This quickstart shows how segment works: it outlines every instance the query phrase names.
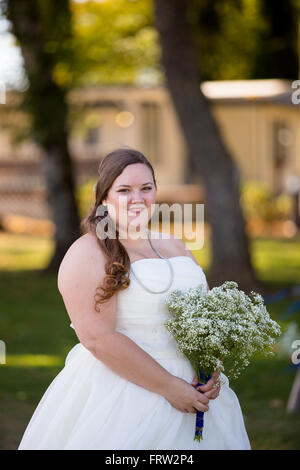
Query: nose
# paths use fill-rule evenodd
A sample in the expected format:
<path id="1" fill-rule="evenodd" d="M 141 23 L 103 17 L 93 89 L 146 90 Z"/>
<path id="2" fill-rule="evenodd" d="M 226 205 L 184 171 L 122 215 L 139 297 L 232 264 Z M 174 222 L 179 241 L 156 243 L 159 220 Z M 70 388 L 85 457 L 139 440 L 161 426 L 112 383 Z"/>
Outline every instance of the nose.
<path id="1" fill-rule="evenodd" d="M 131 204 L 135 204 L 140 203 L 145 201 L 143 193 L 139 190 L 138 190 L 132 193 L 132 197 L 130 198 L 130 202 Z"/>

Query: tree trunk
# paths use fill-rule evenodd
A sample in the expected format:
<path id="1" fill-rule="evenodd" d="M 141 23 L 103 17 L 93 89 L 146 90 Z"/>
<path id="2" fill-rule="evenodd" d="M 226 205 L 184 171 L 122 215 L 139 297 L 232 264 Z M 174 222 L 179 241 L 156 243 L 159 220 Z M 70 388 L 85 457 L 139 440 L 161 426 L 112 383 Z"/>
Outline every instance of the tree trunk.
<path id="1" fill-rule="evenodd" d="M 239 202 L 240 195 L 238 170 L 223 143 L 217 126 L 210 112 L 208 103 L 200 88 L 201 79 L 197 69 L 195 55 L 189 35 L 189 29 L 187 21 L 187 0 L 154 0 L 155 20 L 161 41 L 162 49 L 162 63 L 165 70 L 167 85 L 170 91 L 185 137 L 191 162 L 191 170 L 195 175 L 194 181 L 203 184 L 205 195 L 204 217 L 210 222 L 211 232 L 212 261 L 208 277 L 210 288 L 227 280 L 235 280 L 246 293 L 251 290 L 262 291 L 261 287 L 255 277 L 250 259 L 247 236 L 245 230 L 245 223 Z"/>
<path id="2" fill-rule="evenodd" d="M 43 163 L 47 190 L 47 201 L 51 209 L 53 219 L 56 228 L 55 237 L 55 251 L 45 271 L 57 271 L 63 257 L 70 246 L 76 239 L 80 237 L 80 221 L 74 194 L 74 186 L 71 160 L 68 151 L 62 143 L 61 145 L 55 145 L 47 149 Z"/>
<path id="3" fill-rule="evenodd" d="M 68 248 L 80 235 L 80 220 L 74 195 L 75 186 L 72 163 L 68 148 L 68 131 L 67 124 L 68 110 L 66 102 L 66 90 L 61 86 L 57 84 L 54 78 L 54 71 L 57 64 L 68 51 L 64 45 L 71 41 L 69 0 L 62 0 L 55 2 L 48 0 L 7 0 L 7 14 L 13 25 L 13 32 L 17 38 L 22 52 L 30 85 L 25 95 L 24 107 L 29 113 L 32 123 L 32 129 L 35 139 L 43 151 L 43 165 L 47 196 L 56 230 L 55 237 L 55 251 L 45 271 L 57 271 L 63 257 Z"/>

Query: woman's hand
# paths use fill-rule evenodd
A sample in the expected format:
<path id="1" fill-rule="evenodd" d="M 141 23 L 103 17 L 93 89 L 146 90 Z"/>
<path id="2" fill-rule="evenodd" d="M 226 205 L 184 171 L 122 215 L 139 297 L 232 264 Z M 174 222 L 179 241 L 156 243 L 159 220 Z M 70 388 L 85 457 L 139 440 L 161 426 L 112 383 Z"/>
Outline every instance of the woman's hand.
<path id="1" fill-rule="evenodd" d="M 178 377 L 175 376 L 168 382 L 167 389 L 163 395 L 173 407 L 182 412 L 190 412 L 195 413 L 198 411 L 206 412 L 209 408 L 208 404 L 209 402 L 209 397 L 202 393 L 198 391 L 193 385 Z"/>
<path id="2" fill-rule="evenodd" d="M 220 371 L 215 371 L 217 372 L 213 372 L 211 377 L 206 384 L 196 387 L 196 386 L 198 382 L 197 375 L 195 375 L 194 380 L 193 378 L 192 384 L 196 389 L 203 393 L 206 397 L 210 399 L 214 399 L 218 397 L 220 390 L 220 381 L 219 383 Z"/>

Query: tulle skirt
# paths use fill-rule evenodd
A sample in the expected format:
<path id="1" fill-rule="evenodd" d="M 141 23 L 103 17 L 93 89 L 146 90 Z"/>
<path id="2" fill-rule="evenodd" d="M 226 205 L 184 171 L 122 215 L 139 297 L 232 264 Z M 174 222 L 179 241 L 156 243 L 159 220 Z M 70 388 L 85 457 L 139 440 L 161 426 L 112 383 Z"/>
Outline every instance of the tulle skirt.
<path id="1" fill-rule="evenodd" d="M 165 450 L 251 449 L 238 399 L 231 387 L 226 376 L 221 374 L 223 382 L 219 396 L 209 404 L 209 409 L 204 415 L 203 441 L 199 442 L 194 440 L 196 413 L 182 413 L 173 407 L 164 397 L 126 380 L 115 373 L 88 351 L 82 344 L 78 343 L 69 352 L 64 367 L 51 383 L 37 406 L 20 443 L 19 450 Z M 172 374 L 192 383 L 195 372 L 187 359 L 178 357 L 167 356 L 154 359 Z"/>

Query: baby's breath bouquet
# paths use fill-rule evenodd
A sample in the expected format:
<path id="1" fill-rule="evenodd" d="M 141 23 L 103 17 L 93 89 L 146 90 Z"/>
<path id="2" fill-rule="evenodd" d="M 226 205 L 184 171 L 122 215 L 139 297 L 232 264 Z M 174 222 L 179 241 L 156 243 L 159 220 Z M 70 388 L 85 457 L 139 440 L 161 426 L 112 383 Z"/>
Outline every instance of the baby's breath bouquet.
<path id="1" fill-rule="evenodd" d="M 206 383 L 214 371 L 226 372 L 228 378 L 237 378 L 245 367 L 249 364 L 249 360 L 254 354 L 261 353 L 268 355 L 274 354 L 271 347 L 275 342 L 275 337 L 281 333 L 280 326 L 270 318 L 261 295 L 252 291 L 249 296 L 239 289 L 237 283 L 233 281 L 227 281 L 220 286 L 213 288 L 207 292 L 206 287 L 202 284 L 194 288 L 190 288 L 185 292 L 178 290 L 173 290 L 166 298 L 168 309 L 172 316 L 165 324 L 167 329 L 175 339 L 179 349 L 189 360 L 196 372 L 199 385 Z M 204 413 L 197 410 L 195 440 L 202 440 L 203 420 Z"/>

